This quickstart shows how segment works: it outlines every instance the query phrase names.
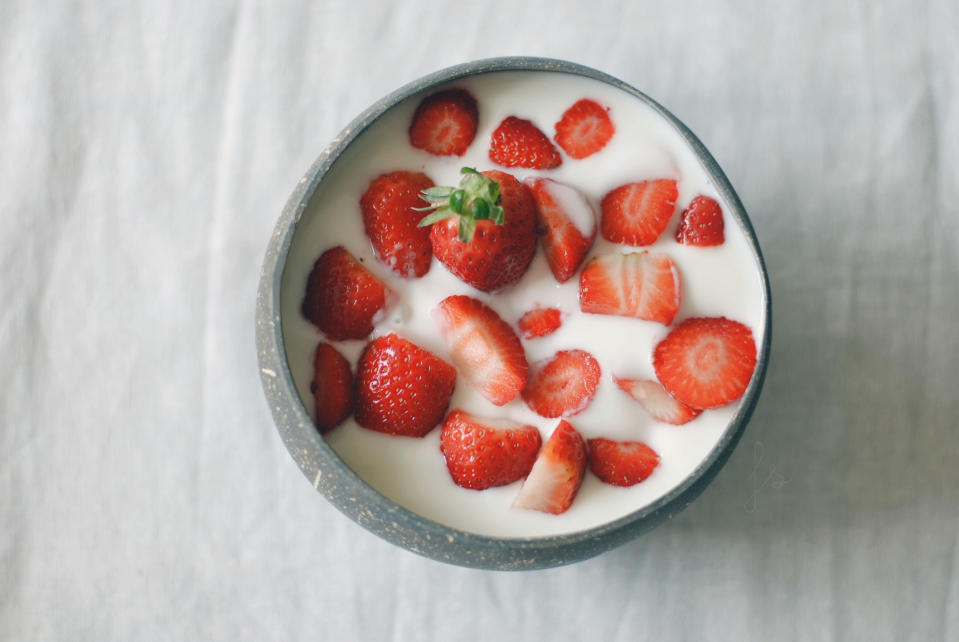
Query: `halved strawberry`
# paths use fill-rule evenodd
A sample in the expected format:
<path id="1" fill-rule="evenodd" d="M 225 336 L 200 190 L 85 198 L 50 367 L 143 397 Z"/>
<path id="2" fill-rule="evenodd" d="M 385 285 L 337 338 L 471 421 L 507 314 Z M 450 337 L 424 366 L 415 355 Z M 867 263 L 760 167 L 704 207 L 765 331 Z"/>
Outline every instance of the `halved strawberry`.
<path id="1" fill-rule="evenodd" d="M 659 464 L 661 458 L 655 451 L 643 442 L 633 441 L 620 442 L 602 438 L 588 440 L 590 470 L 605 483 L 623 487 L 633 486 L 648 478 Z"/>
<path id="2" fill-rule="evenodd" d="M 634 399 L 656 420 L 675 425 L 685 424 L 701 414 L 702 410 L 688 406 L 671 397 L 662 385 L 655 381 L 649 380 L 623 379 L 613 377 L 619 387 Z"/>
<path id="3" fill-rule="evenodd" d="M 681 215 L 679 228 L 676 233 L 676 240 L 683 244 L 697 246 L 712 246 L 721 245 L 724 241 L 724 223 L 721 209 L 719 205 L 714 199 L 704 196 L 696 196 Z"/>
<path id="4" fill-rule="evenodd" d="M 370 334 L 377 316 L 386 308 L 393 298 L 393 293 L 346 250 L 341 246 L 336 246 L 323 253 L 317 260 L 308 278 L 306 292 L 301 308 L 303 314 L 332 340 L 361 339 Z"/>
<path id="5" fill-rule="evenodd" d="M 678 188 L 675 180 L 664 179 L 630 183 L 616 188 L 605 195 L 601 203 L 601 231 L 604 238 L 612 242 L 638 246 L 652 245 L 666 228 L 673 213 L 678 194 Z"/>
<path id="6" fill-rule="evenodd" d="M 541 243 L 549 266 L 558 282 L 562 283 L 570 279 L 585 257 L 594 240 L 596 232 L 596 211 L 585 195 L 573 186 L 550 179 L 532 177 L 525 180 L 537 204 L 537 219 Z"/>
<path id="7" fill-rule="evenodd" d="M 535 169 L 551 169 L 559 166 L 562 162 L 560 155 L 547 136 L 530 121 L 513 116 L 509 116 L 501 122 L 492 134 L 489 157 L 493 162 L 506 167 L 519 167 Z"/>
<path id="8" fill-rule="evenodd" d="M 669 326 L 672 322 L 681 304 L 681 286 L 678 270 L 673 260 L 667 254 L 644 252 L 638 253 L 615 253 L 596 256 L 589 261 L 581 272 L 579 297 L 581 310 L 588 313 L 625 316 L 662 323 Z"/>
<path id="9" fill-rule="evenodd" d="M 689 318 L 675 327 L 655 348 L 653 354 L 653 365 L 659 380 L 670 395 L 686 405 L 704 409 L 719 407 L 737 399 L 745 392 L 755 368 L 757 351 L 752 332 L 746 325 L 723 317 Z"/>
<path id="10" fill-rule="evenodd" d="M 330 343 L 322 342 L 317 345 L 314 358 L 314 372 L 311 384 L 311 390 L 314 398 L 316 414 L 316 425 L 321 433 L 325 433 L 337 426 L 352 412 L 354 401 L 353 379 L 349 363 Z"/>
<path id="11" fill-rule="evenodd" d="M 433 94 L 423 99 L 415 111 L 409 130 L 409 138 L 412 146 L 440 156 L 452 155 L 463 156 L 476 135 L 478 119 L 477 101 L 470 93 L 462 89 L 450 89 Z"/>
<path id="12" fill-rule="evenodd" d="M 504 405 L 519 395 L 527 380 L 528 364 L 522 344 L 513 329 L 491 308 L 479 300 L 463 295 L 456 295 L 445 298 L 431 313 L 450 349 L 452 361 L 464 378 L 487 399 L 497 405 Z"/>
<path id="13" fill-rule="evenodd" d="M 434 186 L 433 181 L 425 174 L 406 171 L 396 171 L 381 175 L 373 180 L 361 198 L 360 203 L 366 233 L 370 239 L 377 257 L 399 276 L 407 278 L 420 277 L 428 272 L 432 258 L 432 250 L 428 229 L 417 227 L 422 214 L 414 208 L 425 206 L 426 202 L 421 199 L 420 192 Z"/>
<path id="14" fill-rule="evenodd" d="M 455 386 L 456 372 L 453 367 L 432 353 L 392 333 L 375 339 L 366 347 L 360 358 L 357 370 L 357 392 L 354 416 L 358 424 L 369 429 L 394 435 L 422 437 L 442 420 Z"/>
<path id="15" fill-rule="evenodd" d="M 599 383 L 601 373 L 599 364 L 591 354 L 582 350 L 558 351 L 552 358 L 534 364 L 526 386 L 522 392 L 523 399 L 532 410 L 541 416 L 551 418 L 574 415 L 586 409 L 592 399 Z"/>
<path id="16" fill-rule="evenodd" d="M 556 331 L 562 324 L 561 314 L 560 310 L 553 308 L 536 308 L 525 313 L 518 321 L 518 327 L 523 338 L 530 339 L 541 337 Z"/>
<path id="17" fill-rule="evenodd" d="M 421 221 L 419 225 L 433 225 L 430 234 L 434 254 L 455 276 L 476 288 L 488 292 L 497 291 L 512 285 L 524 275 L 535 253 L 536 247 L 536 210 L 535 203 L 527 187 L 509 174 L 496 170 L 479 173 L 469 168 L 463 168 L 463 177 L 460 189 L 435 187 L 428 196 L 436 210 Z"/>
<path id="18" fill-rule="evenodd" d="M 561 148 L 571 157 L 575 159 L 585 158 L 601 150 L 609 141 L 615 132 L 615 128 L 609 116 L 608 110 L 592 100 L 584 98 L 578 101 L 564 112 L 560 120 L 555 126 L 556 134 L 554 139 Z"/>
<path id="19" fill-rule="evenodd" d="M 446 418 L 442 428 L 440 449 L 446 460 L 447 467 L 454 482 L 461 487 L 478 490 L 510 484 L 528 475 L 533 465 L 542 442 L 539 430 L 535 427 L 503 419 L 489 419 L 479 418 L 459 410 L 453 410 Z"/>
<path id="20" fill-rule="evenodd" d="M 570 507 L 581 485 L 585 472 L 587 453 L 586 445 L 581 435 L 565 420 L 561 420 L 542 449 L 512 505 L 515 508 L 531 509 L 554 514 L 564 513 Z"/>

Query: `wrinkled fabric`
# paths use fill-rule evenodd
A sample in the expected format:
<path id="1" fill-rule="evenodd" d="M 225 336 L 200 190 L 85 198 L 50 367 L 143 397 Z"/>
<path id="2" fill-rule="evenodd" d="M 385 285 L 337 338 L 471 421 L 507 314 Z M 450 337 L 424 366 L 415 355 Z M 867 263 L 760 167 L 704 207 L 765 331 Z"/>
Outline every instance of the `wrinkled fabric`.
<path id="1" fill-rule="evenodd" d="M 283 2 L 6 2 L 0 6 L 0 412 L 0 640 L 230 639 L 235 640 L 858 640 L 959 639 L 959 154 L 959 4 L 946 0 L 839 3 L 822 0 L 776 3 L 598 0 L 586 3 Z M 671 522 L 607 555 L 540 573 L 497 573 L 457 568 L 422 558 L 386 543 L 345 518 L 314 491 L 283 448 L 260 390 L 253 338 L 255 289 L 265 247 L 286 198 L 315 157 L 359 111 L 408 80 L 465 60 L 519 54 L 564 58 L 601 69 L 645 91 L 687 122 L 722 164 L 751 216 L 770 271 L 774 305 L 772 358 L 762 399 L 738 449 L 706 493 Z"/>

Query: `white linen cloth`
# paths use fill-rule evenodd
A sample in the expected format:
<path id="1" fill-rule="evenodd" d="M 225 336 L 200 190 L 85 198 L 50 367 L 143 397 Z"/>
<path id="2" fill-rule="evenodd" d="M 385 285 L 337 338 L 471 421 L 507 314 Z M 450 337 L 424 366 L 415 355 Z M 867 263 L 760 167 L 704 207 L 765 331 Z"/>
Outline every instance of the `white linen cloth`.
<path id="1" fill-rule="evenodd" d="M 39 2 L 7 0 L 0 5 L 0 538 L 0 640 L 230 639 L 235 640 L 956 640 L 959 636 L 959 5 L 952 0 L 735 2 L 725 1 L 460 2 Z M 259 386 L 253 341 L 254 292 L 266 242 L 287 196 L 314 158 L 356 113 L 408 80 L 452 64 L 502 54 L 567 58 L 611 73 L 658 99 L 697 133 L 723 166 L 750 213 L 770 270 L 774 304 L 773 355 L 762 400 L 739 448 L 705 495 L 671 522 L 634 542 L 587 562 L 542 572 L 494 573 L 447 566 L 398 549 L 350 522 L 317 494 L 288 456 L 273 426 Z"/>

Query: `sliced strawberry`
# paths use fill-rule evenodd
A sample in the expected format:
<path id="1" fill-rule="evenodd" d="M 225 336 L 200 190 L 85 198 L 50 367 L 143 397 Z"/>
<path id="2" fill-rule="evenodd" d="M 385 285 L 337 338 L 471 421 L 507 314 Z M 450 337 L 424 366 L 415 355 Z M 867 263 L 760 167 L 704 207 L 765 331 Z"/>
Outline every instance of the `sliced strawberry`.
<path id="1" fill-rule="evenodd" d="M 561 420 L 542 449 L 520 491 L 513 503 L 513 507 L 540 511 L 555 514 L 563 513 L 570 507 L 581 485 L 585 472 L 587 454 L 586 445 L 581 435 L 566 420 Z"/>
<path id="2" fill-rule="evenodd" d="M 464 89 L 450 89 L 433 94 L 423 99 L 415 111 L 409 130 L 409 139 L 412 146 L 440 156 L 452 155 L 463 156 L 476 135 L 478 119 L 478 109 L 476 99 Z"/>
<path id="3" fill-rule="evenodd" d="M 666 228 L 673 213 L 678 194 L 678 188 L 675 180 L 651 180 L 635 183 L 631 183 L 618 187 L 606 194 L 601 203 L 601 231 L 604 238 L 612 242 L 638 246 L 652 245 Z"/>
<path id="4" fill-rule="evenodd" d="M 461 487 L 478 490 L 510 484 L 528 475 L 533 465 L 542 442 L 539 430 L 532 426 L 501 419 L 497 420 L 479 418 L 459 410 L 454 410 L 447 416 L 442 429 L 440 446 L 453 481 Z"/>
<path id="5" fill-rule="evenodd" d="M 559 166 L 562 161 L 560 155 L 547 136 L 530 121 L 513 116 L 509 116 L 501 122 L 492 134 L 489 157 L 493 162 L 506 167 L 520 167 L 534 169 L 551 169 Z"/>
<path id="6" fill-rule="evenodd" d="M 560 120 L 555 126 L 556 134 L 554 139 L 561 148 L 571 157 L 575 159 L 583 159 L 601 150 L 609 141 L 615 132 L 615 128 L 609 116 L 608 109 L 589 99 L 581 99 L 564 112 Z"/>
<path id="7" fill-rule="evenodd" d="M 450 349 L 452 361 L 464 378 L 487 399 L 497 405 L 504 405 L 519 395 L 527 380 L 528 364 L 522 344 L 513 329 L 491 308 L 479 300 L 463 295 L 454 295 L 442 300 L 433 311 L 433 316 Z"/>
<path id="8" fill-rule="evenodd" d="M 349 362 L 333 347 L 329 343 L 321 342 L 317 347 L 314 358 L 314 374 L 311 383 L 311 391 L 314 397 L 316 413 L 316 425 L 321 433 L 325 433 L 337 426 L 352 412 L 354 401 L 353 379 Z"/>
<path id="9" fill-rule="evenodd" d="M 420 192 L 434 186 L 433 181 L 425 174 L 406 171 L 395 171 L 378 176 L 370 184 L 360 201 L 366 233 L 370 239 L 377 257 L 401 277 L 410 278 L 423 276 L 429 270 L 432 257 L 432 250 L 428 229 L 417 227 L 422 214 L 414 209 L 428 204 L 420 198 Z"/>
<path id="10" fill-rule="evenodd" d="M 683 244 L 697 246 L 714 246 L 724 244 L 724 223 L 721 209 L 719 205 L 714 199 L 704 196 L 696 196 L 682 213 L 679 227 L 676 233 L 676 240 Z"/>
<path id="11" fill-rule="evenodd" d="M 557 281 L 562 283 L 570 279 L 584 259 L 593 242 L 596 232 L 596 211 L 585 195 L 573 186 L 550 179 L 532 177 L 525 180 L 537 204 L 537 218 L 541 242 L 549 266 Z"/>
<path id="12" fill-rule="evenodd" d="M 614 377 L 617 385 L 634 399 L 654 418 L 659 421 L 675 425 L 685 424 L 701 414 L 703 410 L 690 407 L 671 397 L 662 385 L 655 381 L 649 380 L 621 379 Z"/>
<path id="13" fill-rule="evenodd" d="M 377 316 L 386 308 L 393 298 L 393 293 L 346 250 L 339 245 L 325 252 L 318 258 L 308 278 L 306 292 L 301 308 L 303 314 L 332 340 L 361 339 L 370 334 Z"/>
<path id="14" fill-rule="evenodd" d="M 438 209 L 423 221 L 442 216 L 432 224 L 430 233 L 434 255 L 452 274 L 479 290 L 490 292 L 501 290 L 517 282 L 525 273 L 536 251 L 536 206 L 528 188 L 511 175 L 497 170 L 480 173 L 465 167 L 461 200 L 465 203 L 459 212 L 450 211 L 448 202 L 433 203 Z M 499 222 L 490 214 L 498 209 L 500 215 Z"/>
<path id="15" fill-rule="evenodd" d="M 519 320 L 518 324 L 522 337 L 526 339 L 531 339 L 545 336 L 554 332 L 562 325 L 561 313 L 560 310 L 553 308 L 536 308 L 525 313 Z"/>
<path id="16" fill-rule="evenodd" d="M 737 399 L 745 392 L 755 368 L 757 351 L 752 331 L 744 324 L 721 317 L 706 318 L 689 318 L 678 325 L 654 348 L 653 365 L 659 380 L 670 395 L 686 405 L 704 409 L 719 407 Z"/>
<path id="17" fill-rule="evenodd" d="M 523 399 L 532 410 L 543 417 L 552 418 L 574 415 L 585 410 L 593 398 L 600 379 L 600 367 L 593 355 L 581 350 L 558 351 L 551 359 L 534 364 L 526 386 L 522 392 Z"/>
<path id="18" fill-rule="evenodd" d="M 643 442 L 633 441 L 620 442 L 602 438 L 589 439 L 589 467 L 594 474 L 605 483 L 623 487 L 633 486 L 648 478 L 659 464 L 661 458 L 655 451 Z"/>
<path id="19" fill-rule="evenodd" d="M 355 419 L 359 425 L 372 430 L 401 436 L 422 437 L 442 420 L 455 386 L 456 372 L 453 367 L 435 355 L 394 334 L 374 338 L 360 357 L 357 372 L 357 388 Z"/>
<path id="20" fill-rule="evenodd" d="M 580 291 L 579 296 L 581 310 L 587 313 L 626 316 L 670 325 L 681 304 L 681 286 L 678 270 L 673 260 L 666 254 L 645 252 L 622 254 L 618 253 L 599 255 L 587 262 L 580 275 Z"/>

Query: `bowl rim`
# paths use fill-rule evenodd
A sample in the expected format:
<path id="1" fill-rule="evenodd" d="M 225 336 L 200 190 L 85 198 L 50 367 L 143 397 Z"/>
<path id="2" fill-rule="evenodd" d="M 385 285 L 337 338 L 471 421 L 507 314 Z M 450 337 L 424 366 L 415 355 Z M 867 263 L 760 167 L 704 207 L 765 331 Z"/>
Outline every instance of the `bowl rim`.
<path id="1" fill-rule="evenodd" d="M 519 56 L 480 59 L 444 68 L 408 83 L 372 104 L 352 121 L 325 148 L 297 184 L 274 227 L 262 265 L 256 301 L 256 343 L 261 382 L 276 426 L 285 446 L 308 480 L 340 511 L 371 532 L 403 548 L 432 559 L 467 567 L 504 570 L 547 568 L 580 561 L 613 548 L 661 524 L 690 504 L 710 483 L 728 459 L 740 439 L 758 401 L 768 365 L 772 328 L 771 293 L 766 265 L 753 227 L 740 199 L 715 159 L 690 129 L 664 107 L 639 90 L 610 75 L 587 66 L 559 59 Z M 300 220 L 322 179 L 349 145 L 378 118 L 403 100 L 468 76 L 491 72 L 561 72 L 601 81 L 634 96 L 661 115 L 690 146 L 730 209 L 759 267 L 765 323 L 755 371 L 736 414 L 702 462 L 676 487 L 650 504 L 617 519 L 586 530 L 556 535 L 529 537 L 499 537 L 476 534 L 440 524 L 400 506 L 371 487 L 345 463 L 318 432 L 298 394 L 287 362 L 280 312 L 280 297 L 287 256 Z"/>

